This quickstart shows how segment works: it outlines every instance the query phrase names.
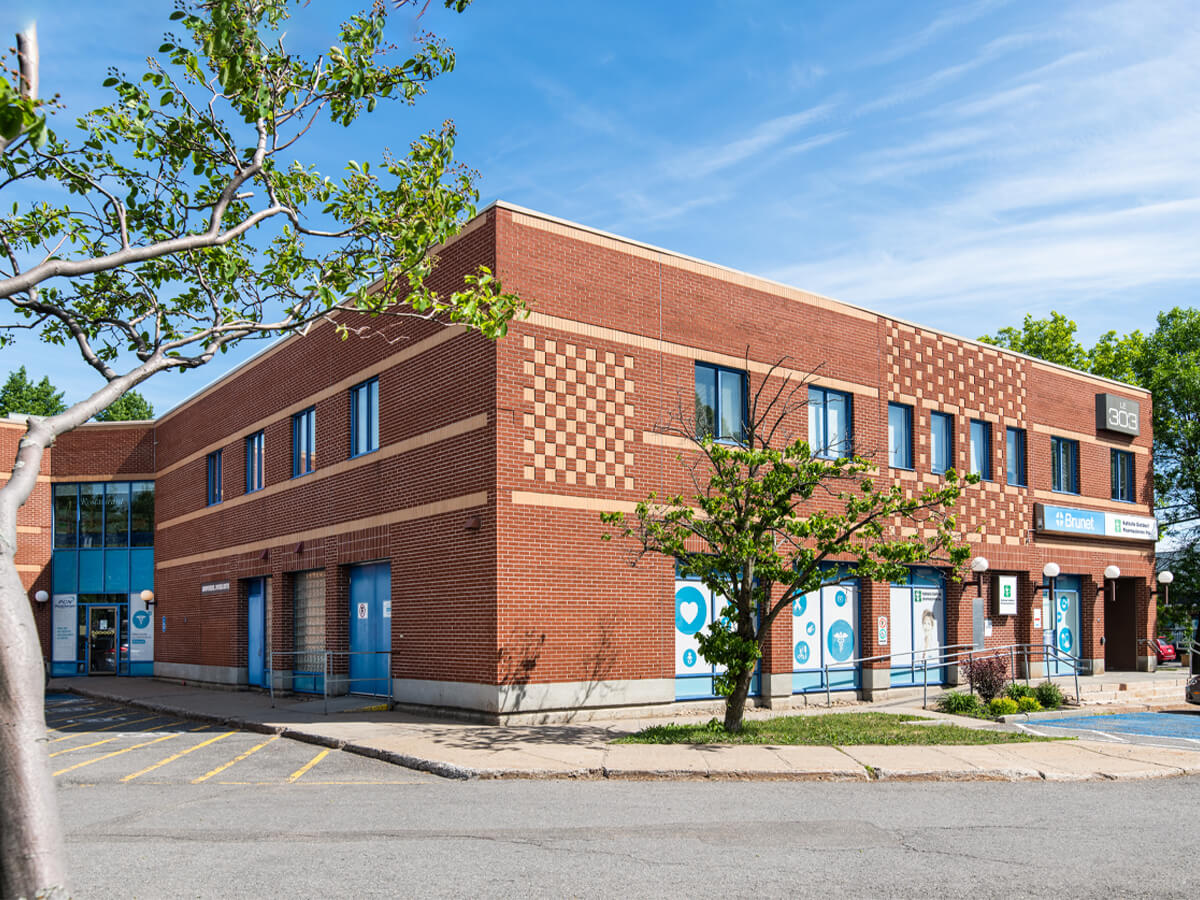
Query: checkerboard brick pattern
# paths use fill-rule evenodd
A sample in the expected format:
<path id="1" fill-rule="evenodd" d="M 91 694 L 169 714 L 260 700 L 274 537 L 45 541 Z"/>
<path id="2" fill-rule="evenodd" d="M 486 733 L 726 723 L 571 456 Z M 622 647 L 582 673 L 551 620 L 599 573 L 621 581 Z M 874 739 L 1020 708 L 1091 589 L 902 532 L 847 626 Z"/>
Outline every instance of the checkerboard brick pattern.
<path id="1" fill-rule="evenodd" d="M 634 357 L 559 340 L 539 339 L 526 335 L 522 346 L 527 354 L 522 370 L 529 383 L 523 390 L 523 399 L 530 411 L 524 413 L 525 428 L 523 477 L 528 481 L 634 490 L 633 418 Z"/>

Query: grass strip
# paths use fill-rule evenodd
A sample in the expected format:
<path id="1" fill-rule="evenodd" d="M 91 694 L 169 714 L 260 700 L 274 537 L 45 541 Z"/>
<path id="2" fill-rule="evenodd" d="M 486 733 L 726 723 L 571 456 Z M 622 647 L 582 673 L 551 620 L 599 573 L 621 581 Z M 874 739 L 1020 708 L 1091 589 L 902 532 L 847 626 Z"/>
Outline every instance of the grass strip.
<path id="1" fill-rule="evenodd" d="M 744 720 L 741 732 L 729 734 L 717 718 L 705 723 L 681 725 L 677 724 L 654 725 L 634 734 L 617 739 L 615 743 L 673 744 L 761 744 L 839 746 L 862 745 L 972 745 L 1018 743 L 1055 740 L 1022 733 L 965 727 L 940 723 L 933 724 L 919 716 L 873 712 L 862 712 L 779 717 L 765 720 Z"/>

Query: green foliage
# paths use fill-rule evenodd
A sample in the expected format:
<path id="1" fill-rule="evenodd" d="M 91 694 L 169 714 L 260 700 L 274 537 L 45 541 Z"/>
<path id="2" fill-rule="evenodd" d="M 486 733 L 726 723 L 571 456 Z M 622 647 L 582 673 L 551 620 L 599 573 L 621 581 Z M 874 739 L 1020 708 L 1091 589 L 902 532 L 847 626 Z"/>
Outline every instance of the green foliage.
<path id="1" fill-rule="evenodd" d="M 1077 323 L 1054 310 L 1048 319 L 1038 319 L 1029 314 L 1025 316 L 1021 328 L 1006 327 L 999 330 L 996 335 L 983 335 L 979 340 L 1052 362 L 1128 383 L 1138 383 L 1134 364 L 1142 356 L 1144 339 L 1140 331 L 1123 337 L 1111 330 L 1100 337 L 1094 347 L 1087 349 L 1076 339 Z"/>
<path id="2" fill-rule="evenodd" d="M 1042 704 L 1033 696 L 1024 696 L 1017 698 L 1009 698 L 1016 699 L 1018 706 L 1018 711 L 1024 713 L 1037 712 L 1042 710 Z"/>
<path id="3" fill-rule="evenodd" d="M 1017 713 L 1019 709 L 1019 702 L 1009 697 L 995 697 L 989 701 L 988 706 L 989 714 L 993 717 L 998 717 Z"/>
<path id="4" fill-rule="evenodd" d="M 1050 680 L 1046 680 L 1037 685 L 1034 692 L 1035 697 L 1043 709 L 1056 710 L 1063 706 L 1064 698 L 1060 688 Z"/>
<path id="5" fill-rule="evenodd" d="M 948 691 L 937 699 L 936 708 L 942 713 L 973 716 L 980 714 L 980 705 L 979 700 L 973 693 L 957 691 Z"/>
<path id="6" fill-rule="evenodd" d="M 1007 686 L 1004 692 L 1006 696 L 1018 701 L 1024 698 L 1029 698 L 1034 696 L 1034 689 L 1030 686 L 1022 682 L 1013 682 Z"/>
<path id="7" fill-rule="evenodd" d="M 615 743 L 679 744 L 729 743 L 832 746 L 873 745 L 961 745 L 1029 742 L 1033 736 L 989 729 L 967 728 L 951 724 L 932 724 L 917 716 L 867 712 L 863 713 L 829 713 L 746 721 L 740 730 L 730 733 L 716 718 L 704 724 L 688 725 L 667 724 L 649 727 L 635 734 L 619 738 Z"/>
<path id="8" fill-rule="evenodd" d="M 600 516 L 620 537 L 634 540 L 635 562 L 648 552 L 669 557 L 683 576 L 695 577 L 726 602 L 718 619 L 697 636 L 702 657 L 726 670 L 715 679 L 717 691 L 727 698 L 726 726 L 737 725 L 756 662 L 774 619 L 800 596 L 847 577 L 862 577 L 877 581 L 899 581 L 907 577 L 907 565 L 937 560 L 959 568 L 970 553 L 960 541 L 953 509 L 965 485 L 979 480 L 948 471 L 940 484 L 918 493 L 903 485 L 876 485 L 876 468 L 869 460 L 856 456 L 827 459 L 815 455 L 805 440 L 774 440 L 796 422 L 785 400 L 799 389 L 787 379 L 773 381 L 774 367 L 753 395 L 742 444 L 718 441 L 691 420 L 677 430 L 694 442 L 697 453 L 690 462 L 694 493 L 659 498 L 656 493 L 638 504 L 631 522 L 620 512 Z"/>
<path id="9" fill-rule="evenodd" d="M 96 421 L 109 422 L 144 420 L 154 419 L 153 405 L 136 390 L 130 390 L 119 398 L 102 412 L 96 416 Z"/>
<path id="10" fill-rule="evenodd" d="M 292 332 L 327 317 L 346 335 L 355 325 L 336 314 L 345 308 L 377 316 L 405 315 L 464 325 L 495 339 L 525 307 L 484 267 L 444 293 L 429 286 L 437 251 L 475 211 L 474 173 L 454 161 L 455 129 L 450 121 L 415 138 L 405 155 L 384 154 L 377 162 L 350 160 L 338 178 L 324 175 L 297 155 L 319 120 L 347 128 L 382 102 L 414 103 L 432 80 L 454 68 L 455 54 L 433 35 L 419 35 L 404 62 L 387 60 L 396 47 L 384 36 L 390 8 L 416 3 L 378 3 L 346 20 L 326 52 L 306 58 L 286 48 L 287 34 L 305 33 L 314 10 L 285 0 L 180 0 L 170 18 L 181 32 L 168 35 L 140 74 L 112 70 L 104 83 L 114 94 L 110 103 L 45 131 L 45 140 L 12 141 L 0 155 L 0 184 L 26 188 L 0 225 L 7 253 L 0 263 L 0 293 L 13 315 L 0 323 L 0 346 L 13 339 L 14 327 L 31 328 L 44 342 L 78 344 L 86 361 L 111 382 L 121 378 L 126 389 L 159 369 L 198 367 L 239 339 Z M 0 87 L 0 119 L 21 103 L 6 84 Z M 142 365 L 125 376 L 114 368 L 128 353 Z M 462 11 L 465 0 L 443 0 L 446 8 Z"/>
<path id="11" fill-rule="evenodd" d="M 63 402 L 63 393 L 55 390 L 48 377 L 44 376 L 39 382 L 35 383 L 29 380 L 25 367 L 21 366 L 16 371 L 12 372 L 0 390 L 0 418 L 12 413 L 18 413 L 41 416 L 51 416 L 60 413 L 66 408 Z"/>
<path id="12" fill-rule="evenodd" d="M 965 660 L 960 664 L 973 690 L 978 692 L 984 701 L 990 701 L 1004 691 L 1007 677 L 1008 660 L 999 654 Z"/>

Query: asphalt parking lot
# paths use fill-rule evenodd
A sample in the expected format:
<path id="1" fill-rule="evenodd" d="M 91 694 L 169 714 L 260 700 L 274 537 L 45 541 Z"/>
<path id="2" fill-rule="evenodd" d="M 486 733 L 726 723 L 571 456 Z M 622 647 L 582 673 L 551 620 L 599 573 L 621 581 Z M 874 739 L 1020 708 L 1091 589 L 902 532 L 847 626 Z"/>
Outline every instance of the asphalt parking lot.
<path id="1" fill-rule="evenodd" d="M 431 783 L 440 779 L 369 758 L 271 735 L 194 722 L 117 704 L 64 694 L 47 694 L 46 704 L 49 750 L 53 774 L 60 786 L 99 784 L 254 785 L 314 786 L 319 785 L 393 785 Z"/>
<path id="2" fill-rule="evenodd" d="M 1074 736 L 1094 740 L 1098 739 L 1116 742 L 1200 750 L 1200 710 L 1179 709 L 1165 711 L 1076 716 L 1061 719 L 1045 720 L 1026 726 L 1026 730 L 1050 736 Z"/>

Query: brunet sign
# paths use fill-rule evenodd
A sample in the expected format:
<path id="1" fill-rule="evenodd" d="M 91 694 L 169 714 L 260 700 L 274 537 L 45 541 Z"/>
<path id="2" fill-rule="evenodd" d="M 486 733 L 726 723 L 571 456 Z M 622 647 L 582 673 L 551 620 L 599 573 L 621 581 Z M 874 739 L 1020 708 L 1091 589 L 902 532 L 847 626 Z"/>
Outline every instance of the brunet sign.
<path id="1" fill-rule="evenodd" d="M 1112 539 L 1154 541 L 1158 539 L 1158 524 L 1155 518 L 1076 508 L 1056 506 L 1035 502 L 1035 529 L 1039 532 Z"/>

